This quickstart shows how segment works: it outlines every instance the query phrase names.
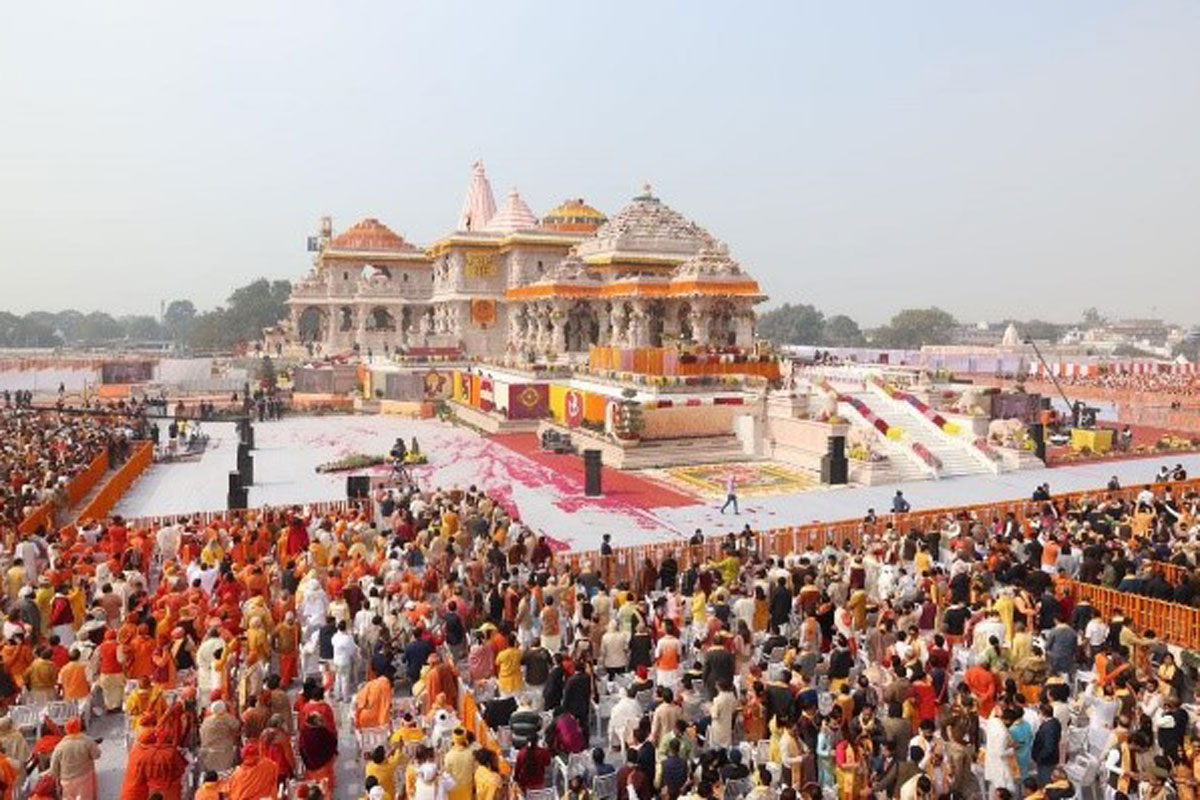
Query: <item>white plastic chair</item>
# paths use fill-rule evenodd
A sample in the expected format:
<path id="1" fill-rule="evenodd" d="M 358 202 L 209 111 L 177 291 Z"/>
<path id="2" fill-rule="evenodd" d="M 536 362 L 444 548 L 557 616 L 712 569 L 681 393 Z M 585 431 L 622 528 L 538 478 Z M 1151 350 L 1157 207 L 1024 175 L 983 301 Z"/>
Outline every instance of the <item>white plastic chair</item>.
<path id="1" fill-rule="evenodd" d="M 593 778 L 592 785 L 592 792 L 596 800 L 615 800 L 617 794 L 616 773 L 612 772 L 605 775 L 598 775 Z"/>

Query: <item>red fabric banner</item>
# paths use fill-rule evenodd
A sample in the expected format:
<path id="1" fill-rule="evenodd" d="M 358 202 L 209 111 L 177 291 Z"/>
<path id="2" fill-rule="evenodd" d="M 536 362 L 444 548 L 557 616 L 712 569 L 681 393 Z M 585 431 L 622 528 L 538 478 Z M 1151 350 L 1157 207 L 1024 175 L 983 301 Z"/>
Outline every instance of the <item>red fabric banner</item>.
<path id="1" fill-rule="evenodd" d="M 549 416 L 549 386 L 545 384 L 518 384 L 509 386 L 508 419 L 539 419 Z"/>

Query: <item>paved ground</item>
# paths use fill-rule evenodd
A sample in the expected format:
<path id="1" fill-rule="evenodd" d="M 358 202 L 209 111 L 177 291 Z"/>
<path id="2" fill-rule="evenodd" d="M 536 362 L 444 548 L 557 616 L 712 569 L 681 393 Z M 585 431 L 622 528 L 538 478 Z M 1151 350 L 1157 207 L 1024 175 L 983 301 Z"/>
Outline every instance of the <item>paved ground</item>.
<path id="1" fill-rule="evenodd" d="M 748 524 L 760 529 L 858 517 L 870 506 L 882 511 L 890 507 L 890 498 L 899 487 L 916 509 L 1027 497 L 1036 483 L 1049 482 L 1054 493 L 1102 487 L 1115 473 L 1125 485 L 1150 480 L 1162 463 L 1183 463 L 1191 474 L 1200 476 L 1200 454 L 1092 464 L 875 487 L 844 487 L 800 492 L 789 495 L 746 499 L 739 516 L 719 514 L 720 501 L 697 498 L 694 504 L 644 507 L 645 495 L 623 491 L 604 498 L 585 498 L 579 473 L 536 461 L 500 443 L 446 423 L 382 417 L 301 417 L 256 425 L 256 483 L 250 491 L 250 505 L 298 503 L 345 498 L 345 475 L 317 475 L 316 465 L 356 452 L 383 454 L 397 437 L 416 438 L 431 463 L 415 471 L 423 485 L 460 486 L 478 485 L 518 508 L 525 521 L 575 549 L 597 549 L 602 534 L 609 531 L 621 545 L 672 540 L 699 528 L 713 535 Z M 132 488 L 117 510 L 128 516 L 224 509 L 227 474 L 236 461 L 236 436 L 231 424 L 206 425 L 213 441 L 201 462 L 157 465 Z"/>

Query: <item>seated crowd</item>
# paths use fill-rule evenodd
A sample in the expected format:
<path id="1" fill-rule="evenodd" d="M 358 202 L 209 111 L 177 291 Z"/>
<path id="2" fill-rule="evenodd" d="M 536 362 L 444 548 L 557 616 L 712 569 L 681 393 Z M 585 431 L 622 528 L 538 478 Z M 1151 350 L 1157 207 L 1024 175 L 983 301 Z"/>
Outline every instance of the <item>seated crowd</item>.
<path id="1" fill-rule="evenodd" d="M 427 800 L 494 800 L 516 794 L 577 800 L 869 798 L 1065 798 L 1092 789 L 1115 799 L 1192 797 L 1200 764 L 1192 707 L 1195 671 L 1175 650 L 1119 613 L 1104 614 L 1073 590 L 1075 579 L 1115 585 L 1154 571 L 1153 561 L 1193 557 L 1197 497 L 1168 485 L 1133 493 L 1101 492 L 1084 501 L 1042 500 L 1025 516 L 948 515 L 920 525 L 918 515 L 870 525 L 842 545 L 783 554 L 761 552 L 753 534 L 724 537 L 712 558 L 698 542 L 635 564 L 610 551 L 568 561 L 505 505 L 474 489 L 386 492 L 362 508 L 265 510 L 144 527 L 121 520 L 39 534 L 4 567 L 5 618 L 0 666 L 0 797 L 96 798 L 99 748 L 87 729 L 102 714 L 123 714 L 129 751 L 120 797 L 254 800 L 280 795 Z M 337 765 L 359 764 L 348 787 Z"/>

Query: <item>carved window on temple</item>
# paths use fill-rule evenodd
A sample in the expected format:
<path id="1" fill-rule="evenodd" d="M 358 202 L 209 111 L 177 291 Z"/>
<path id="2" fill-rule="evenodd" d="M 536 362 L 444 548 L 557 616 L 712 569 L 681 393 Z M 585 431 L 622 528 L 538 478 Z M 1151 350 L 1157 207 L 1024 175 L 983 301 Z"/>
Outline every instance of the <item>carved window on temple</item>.
<path id="1" fill-rule="evenodd" d="M 354 323 L 354 314 L 353 309 L 347 306 L 344 306 L 339 309 L 340 320 L 339 331 L 346 332 L 352 330 Z"/>

